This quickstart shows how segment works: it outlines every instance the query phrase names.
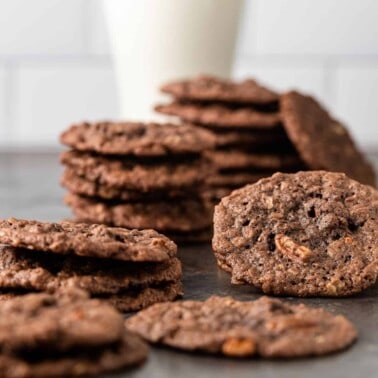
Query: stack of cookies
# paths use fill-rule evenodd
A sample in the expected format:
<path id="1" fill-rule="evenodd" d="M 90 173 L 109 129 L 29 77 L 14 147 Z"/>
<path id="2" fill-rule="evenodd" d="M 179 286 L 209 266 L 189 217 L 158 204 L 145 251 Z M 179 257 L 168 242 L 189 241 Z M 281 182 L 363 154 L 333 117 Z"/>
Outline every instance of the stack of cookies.
<path id="1" fill-rule="evenodd" d="M 262 177 L 270 176 L 274 171 L 294 171 L 303 167 L 302 161 L 285 133 L 279 112 L 279 95 L 252 80 L 248 80 L 238 83 L 207 76 L 203 76 L 190 80 L 173 82 L 162 87 L 162 91 L 174 97 L 173 103 L 155 106 L 156 111 L 163 114 L 175 116 L 185 122 L 189 122 L 201 129 L 207 129 L 212 131 L 216 140 L 216 148 L 205 153 L 216 169 L 216 173 L 207 179 L 208 188 L 207 193 L 209 197 L 216 200 L 227 194 L 233 189 L 258 180 Z"/>
<path id="2" fill-rule="evenodd" d="M 0 221 L 0 260 L 0 289 L 3 297 L 7 297 L 37 291 L 54 291 L 74 287 L 87 291 L 92 297 L 101 298 L 116 306 L 120 311 L 134 311 L 148 306 L 156 302 L 172 300 L 182 294 L 182 273 L 180 261 L 176 257 L 177 247 L 172 241 L 152 230 L 139 231 L 108 227 L 104 225 L 92 225 L 68 222 L 54 223 L 11 219 Z"/>
<path id="3" fill-rule="evenodd" d="M 201 195 L 205 178 L 212 175 L 212 166 L 203 155 L 204 151 L 212 149 L 216 142 L 211 132 L 190 126 L 179 126 L 171 124 L 114 122 L 101 122 L 92 124 L 86 123 L 74 125 L 61 135 L 61 141 L 73 149 L 62 154 L 61 161 L 66 167 L 61 183 L 71 191 L 66 197 L 66 202 L 72 209 L 78 220 L 88 222 L 105 224 L 133 229 L 153 229 L 168 235 L 176 241 L 198 241 L 208 239 L 212 223 L 212 210 L 210 204 Z"/>
<path id="4" fill-rule="evenodd" d="M 72 377 L 90 376 L 119 371 L 127 367 L 141 364 L 147 357 L 148 349 L 145 343 L 137 336 L 125 330 L 123 316 L 112 307 L 102 301 L 89 299 L 85 292 L 78 290 L 61 291 L 55 295 L 46 293 L 30 294 L 0 302 L 0 376 L 9 378 Z"/>

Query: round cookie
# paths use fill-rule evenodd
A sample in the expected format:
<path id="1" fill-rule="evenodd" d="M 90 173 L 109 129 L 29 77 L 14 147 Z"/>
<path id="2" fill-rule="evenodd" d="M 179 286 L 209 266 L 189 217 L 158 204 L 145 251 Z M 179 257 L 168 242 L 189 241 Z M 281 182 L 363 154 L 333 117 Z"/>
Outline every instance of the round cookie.
<path id="1" fill-rule="evenodd" d="M 163 156 L 173 154 L 186 154 L 201 153 L 202 151 L 213 147 L 215 143 L 214 137 L 210 132 L 193 127 L 189 125 L 183 125 L 148 123 L 118 122 L 105 122 L 89 123 L 85 122 L 80 124 L 73 125 L 61 135 L 60 139 L 62 143 L 80 151 L 92 151 L 104 154 L 113 154 L 145 156 Z"/>
<path id="2" fill-rule="evenodd" d="M 31 358 L 29 359 L 25 356 L 0 354 L 0 371 L 2 376 L 15 378 L 68 377 L 86 377 L 103 373 L 118 371 L 126 367 L 139 365 L 145 361 L 148 353 L 148 349 L 145 343 L 137 336 L 123 330 L 123 335 L 119 342 L 108 347 L 104 348 L 85 350 L 60 356 L 51 356 L 44 359 L 42 354 L 37 358 Z"/>
<path id="3" fill-rule="evenodd" d="M 5 301 L 0 304 L 0 339 L 1 353 L 16 353 L 23 350 L 40 349 L 46 348 L 61 352 L 74 348 L 87 348 L 115 343 L 122 337 L 124 331 L 123 318 L 116 310 L 106 303 L 96 300 L 90 300 L 84 291 L 71 290 L 69 291 L 60 291 L 57 295 L 47 294 L 36 294 L 26 295 Z"/>
<path id="4" fill-rule="evenodd" d="M 150 228 L 165 232 L 168 231 L 182 231 L 182 232 L 199 230 L 209 227 L 212 223 L 212 207 L 202 199 L 192 198 L 170 201 L 127 203 L 100 202 L 93 199 L 78 196 L 74 194 L 68 194 L 65 198 L 66 204 L 72 208 L 73 212 L 77 218 L 84 221 L 108 224 L 123 227 L 141 229 L 146 229 Z"/>
<path id="5" fill-rule="evenodd" d="M 228 169 L 240 169 L 242 168 L 264 170 L 274 170 L 272 171 L 287 170 L 296 168 L 300 168 L 304 165 L 297 154 L 284 154 L 252 153 L 235 149 L 229 149 L 227 150 L 214 150 L 205 152 L 205 156 L 213 163 L 216 168 L 225 170 Z"/>
<path id="6" fill-rule="evenodd" d="M 208 75 L 203 75 L 192 79 L 173 82 L 167 84 L 161 87 L 161 91 L 169 94 L 180 100 L 199 101 L 209 101 L 233 103 L 264 104 L 271 104 L 278 102 L 278 94 L 262 86 L 255 81 L 250 79 L 239 82 L 233 82 L 229 80 L 223 79 Z"/>
<path id="7" fill-rule="evenodd" d="M 164 261 L 176 255 L 177 246 L 166 237 L 153 230 L 130 230 L 121 228 L 109 227 L 104 225 L 69 222 L 52 223 L 14 219 L 0 220 L 0 243 L 18 247 L 62 254 L 75 254 L 81 256 L 107 258 L 130 261 Z"/>
<path id="8" fill-rule="evenodd" d="M 205 177 L 212 173 L 212 166 L 204 159 L 199 159 L 189 162 L 175 164 L 174 160 L 160 164 L 139 164 L 128 159 L 112 159 L 88 153 L 83 153 L 75 151 L 69 151 L 62 154 L 61 158 L 61 162 L 66 165 L 78 175 L 83 177 L 92 182 L 112 188 L 119 188 L 143 192 L 168 189 L 182 189 L 189 188 L 202 183 Z"/>
<path id="9" fill-rule="evenodd" d="M 346 348 L 356 339 L 357 333 L 353 325 L 341 315 L 335 316 L 321 309 L 310 308 L 304 305 L 291 305 L 276 299 L 263 297 L 255 301 L 241 302 L 228 297 L 211 297 L 204 302 L 196 301 L 183 301 L 172 303 L 163 303 L 154 305 L 149 308 L 126 320 L 126 328 L 150 342 L 162 344 L 175 348 L 190 351 L 198 351 L 234 357 L 249 357 L 254 356 L 288 358 L 327 354 Z"/>
<path id="10" fill-rule="evenodd" d="M 278 173 L 235 191 L 223 199 L 215 209 L 213 248 L 219 265 L 232 273 L 232 282 L 253 284 L 264 292 L 279 295 L 308 296 L 347 296 L 360 292 L 375 283 L 378 275 L 378 192 L 371 187 L 363 185 L 349 178 L 345 174 L 320 171 L 310 171 L 293 174 Z"/>
<path id="11" fill-rule="evenodd" d="M 66 256 L 36 251 L 31 252 L 24 249 L 17 249 L 12 247 L 0 246 L 0 288 L 5 291 L 10 289 L 36 291 L 56 291 L 61 288 L 68 289 L 74 287 L 82 289 L 93 295 L 105 295 L 138 290 L 147 286 L 156 285 L 179 281 L 182 275 L 181 262 L 175 257 L 160 263 L 127 262 L 70 255 Z"/>
<path id="12" fill-rule="evenodd" d="M 191 123 L 203 125 L 216 129 L 221 128 L 237 128 L 270 130 L 279 129 L 282 127 L 279 113 L 266 113 L 257 111 L 250 107 L 240 107 L 234 109 L 223 105 L 184 103 L 176 101 L 169 104 L 155 106 L 155 110 L 160 113 L 168 115 L 176 116 L 185 121 Z"/>
<path id="13" fill-rule="evenodd" d="M 362 154 L 357 148 L 345 127 L 339 122 L 334 120 L 329 114 L 314 98 L 293 91 L 285 94 L 281 97 L 280 103 L 283 123 L 289 137 L 301 156 L 304 162 L 308 165 L 310 169 L 322 169 L 337 172 L 344 172 L 350 177 L 363 183 L 375 186 L 376 179 L 372 166 L 367 162 Z"/>
<path id="14" fill-rule="evenodd" d="M 69 191 L 82 196 L 101 198 L 106 200 L 133 201 L 153 201 L 187 197 L 189 194 L 189 190 L 179 189 L 167 189 L 155 190 L 148 192 L 143 192 L 136 190 L 123 189 L 116 187 L 97 183 L 99 182 L 89 180 L 85 177 L 78 175 L 74 169 L 67 167 L 64 171 L 60 181 L 61 185 L 68 189 Z M 191 196 L 194 192 L 190 192 Z"/>

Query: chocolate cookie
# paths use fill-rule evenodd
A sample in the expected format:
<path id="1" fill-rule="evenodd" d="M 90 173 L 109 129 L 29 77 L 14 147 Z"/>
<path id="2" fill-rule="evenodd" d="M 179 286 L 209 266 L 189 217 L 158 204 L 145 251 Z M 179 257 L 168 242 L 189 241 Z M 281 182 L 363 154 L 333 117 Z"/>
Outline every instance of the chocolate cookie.
<path id="1" fill-rule="evenodd" d="M 212 211 L 211 206 L 201 199 L 184 199 L 172 201 L 128 203 L 116 202 L 100 202 L 94 199 L 87 198 L 78 196 L 74 194 L 68 194 L 65 198 L 66 204 L 70 206 L 78 219 L 85 221 L 109 224 L 121 227 L 125 227 L 143 229 L 151 228 L 162 231 L 192 231 L 202 229 L 208 227 L 212 224 Z"/>
<path id="2" fill-rule="evenodd" d="M 0 338 L 1 352 L 9 353 L 32 348 L 47 348 L 60 352 L 69 350 L 73 347 L 84 348 L 109 344 L 119 340 L 124 331 L 122 316 L 110 306 L 97 300 L 90 300 L 83 291 L 73 291 L 59 292 L 59 295 L 43 294 L 26 295 L 1 303 L 0 308 Z"/>
<path id="3" fill-rule="evenodd" d="M 0 220 L 0 243 L 7 244 L 12 246 L 51 252 L 61 254 L 75 254 L 81 256 L 108 258 L 130 261 L 164 261 L 176 255 L 177 248 L 175 244 L 164 236 L 152 230 L 130 230 L 119 228 L 107 227 L 103 225 L 68 222 L 52 223 L 13 219 Z"/>
<path id="4" fill-rule="evenodd" d="M 204 159 L 197 159 L 191 162 L 175 164 L 174 161 L 156 165 L 154 164 L 147 165 L 134 162 L 127 159 L 117 158 L 112 159 L 88 153 L 82 153 L 74 151 L 69 151 L 62 154 L 61 159 L 62 163 L 74 170 L 76 174 L 84 177 L 89 181 L 95 182 L 99 184 L 114 188 L 120 188 L 130 190 L 138 190 L 142 192 L 147 192 L 157 190 L 191 187 L 202 183 L 205 177 L 212 173 L 212 166 Z"/>
<path id="5" fill-rule="evenodd" d="M 271 132 L 267 131 L 265 132 L 261 131 L 255 132 L 251 131 L 247 131 L 224 129 L 226 130 L 218 130 L 214 133 L 216 140 L 216 146 L 220 148 L 225 147 L 240 147 L 244 149 L 248 146 L 249 148 L 254 149 L 258 148 L 259 150 L 272 151 L 274 150 L 293 151 L 293 147 L 286 134 L 281 129 L 276 132 L 272 131 Z"/>
<path id="6" fill-rule="evenodd" d="M 233 172 L 232 170 L 228 172 L 219 172 L 207 178 L 206 183 L 211 187 L 219 188 L 220 187 L 232 188 L 239 187 L 256 182 L 262 178 L 270 176 L 272 173 L 271 171 L 263 172 L 264 171 L 259 172 L 237 171 Z"/>
<path id="7" fill-rule="evenodd" d="M 226 150 L 214 150 L 205 152 L 205 156 L 213 163 L 216 168 L 225 170 L 226 169 L 237 169 L 244 168 L 260 170 L 271 170 L 275 171 L 302 168 L 303 164 L 298 155 L 294 154 L 255 153 L 236 149 L 228 149 Z"/>
<path id="8" fill-rule="evenodd" d="M 126 320 L 126 326 L 129 330 L 138 334 L 149 342 L 167 345 L 174 348 L 192 351 L 198 351 L 235 357 L 248 357 L 255 356 L 288 358 L 328 354 L 346 348 L 357 338 L 357 332 L 353 325 L 344 317 L 340 315 L 336 316 L 321 309 L 310 308 L 302 304 L 298 305 L 291 305 L 276 299 L 263 297 L 255 301 L 243 302 L 237 301 L 229 297 L 211 297 L 204 302 L 196 301 L 186 301 L 156 304 L 132 317 Z"/>
<path id="9" fill-rule="evenodd" d="M 124 312 L 137 311 L 143 309 L 159 302 L 166 302 L 171 301 L 183 295 L 183 286 L 181 282 L 170 282 L 162 285 L 158 285 L 142 288 L 133 292 L 127 292 L 126 295 L 122 293 L 109 295 L 103 297 L 106 301 L 116 307 L 120 311 Z"/>
<path id="10" fill-rule="evenodd" d="M 110 372 L 114 372 L 122 369 L 128 366 L 133 366 L 141 364 L 146 358 L 148 350 L 144 342 L 138 337 L 128 332 L 124 331 L 121 339 L 117 343 L 113 344 L 106 348 L 92 348 L 88 350 L 82 350 L 76 351 L 59 356 L 41 353 L 35 354 L 0 354 L 0 375 L 3 377 L 22 378 L 61 377 L 84 377 Z"/>
<path id="11" fill-rule="evenodd" d="M 180 281 L 182 274 L 180 261 L 174 257 L 163 262 L 157 263 L 128 262 L 71 255 L 66 256 L 36 251 L 31 251 L 4 246 L 0 250 L 0 286 L 1 290 L 8 289 L 38 291 L 56 291 L 61 288 L 67 289 L 73 287 L 85 290 L 93 296 L 106 295 L 121 293 L 125 296 L 128 292 L 134 292 L 151 285 L 162 285 L 168 283 Z"/>
<path id="12" fill-rule="evenodd" d="M 280 295 L 309 296 L 346 296 L 360 292 L 376 282 L 378 274 L 378 192 L 371 187 L 360 184 L 341 173 L 333 173 L 322 171 L 310 171 L 293 174 L 279 173 L 233 192 L 230 196 L 223 198 L 220 204 L 215 207 L 213 249 L 220 266 L 232 271 L 232 282 L 252 284 L 265 292 Z"/>
<path id="13" fill-rule="evenodd" d="M 161 88 L 162 92 L 170 94 L 180 100 L 212 101 L 221 102 L 243 103 L 254 104 L 269 104 L 278 102 L 278 94 L 262 86 L 255 81 L 250 79 L 239 82 L 234 82 L 212 76 L 204 75 L 190 80 L 185 80 L 173 82 L 165 85 Z"/>
<path id="14" fill-rule="evenodd" d="M 193 194 L 193 193 L 183 189 L 164 189 L 147 192 L 143 192 L 136 190 L 125 189 L 98 183 L 97 181 L 90 181 L 85 177 L 78 175 L 74 169 L 70 168 L 66 168 L 61 178 L 60 184 L 72 192 L 84 196 L 101 198 L 107 200 L 134 201 L 155 201 L 186 197 Z"/>
<path id="15" fill-rule="evenodd" d="M 334 120 L 321 106 L 314 98 L 293 91 L 285 94 L 281 98 L 281 110 L 284 126 L 290 138 L 303 159 L 311 169 L 323 169 L 338 172 L 344 172 L 349 176 L 363 183 L 375 186 L 375 176 L 373 168 L 365 159 L 352 140 L 348 132 L 340 122 Z"/>
<path id="16" fill-rule="evenodd" d="M 185 103 L 176 101 L 169 104 L 156 106 L 155 111 L 168 115 L 176 116 L 185 121 L 192 123 L 208 126 L 214 128 L 235 128 L 258 129 L 277 129 L 282 127 L 280 123 L 281 121 L 279 113 L 268 113 L 260 112 L 249 107 L 244 107 L 232 108 L 222 105 Z"/>
<path id="17" fill-rule="evenodd" d="M 74 125 L 62 134 L 60 139 L 62 143 L 81 151 L 93 151 L 105 154 L 119 154 L 126 155 L 130 154 L 140 156 L 158 156 L 174 154 L 184 154 L 201 153 L 202 151 L 213 147 L 215 143 L 214 137 L 210 132 L 187 125 L 181 125 L 149 123 L 149 124 L 126 122 L 99 122 L 97 123 L 85 123 Z"/>

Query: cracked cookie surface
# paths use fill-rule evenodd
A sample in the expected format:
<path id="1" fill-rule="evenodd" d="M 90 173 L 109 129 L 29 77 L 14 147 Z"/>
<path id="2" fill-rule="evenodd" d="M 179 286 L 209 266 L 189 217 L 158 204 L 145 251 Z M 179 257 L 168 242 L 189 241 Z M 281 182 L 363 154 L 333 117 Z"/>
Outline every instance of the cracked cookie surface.
<path id="1" fill-rule="evenodd" d="M 232 282 L 252 284 L 266 293 L 281 295 L 308 296 L 348 296 L 359 292 L 376 283 L 378 272 L 378 193 L 374 188 L 359 183 L 340 173 L 333 173 L 322 171 L 310 171 L 293 174 L 278 173 L 236 191 L 224 198 L 215 210 L 213 247 L 219 266 L 232 273 Z"/>
<path id="2" fill-rule="evenodd" d="M 167 345 L 174 348 L 192 351 L 199 351 L 216 354 L 221 354 L 232 357 L 248 357 L 255 356 L 288 358 L 293 357 L 327 354 L 345 348 L 353 342 L 357 335 L 355 328 L 347 319 L 340 315 L 336 316 L 321 309 L 310 308 L 302 304 L 298 305 L 291 305 L 277 299 L 263 297 L 255 301 L 241 302 L 228 297 L 211 297 L 204 302 L 196 301 L 184 301 L 172 303 L 163 303 L 155 305 L 126 320 L 126 327 L 151 343 Z"/>

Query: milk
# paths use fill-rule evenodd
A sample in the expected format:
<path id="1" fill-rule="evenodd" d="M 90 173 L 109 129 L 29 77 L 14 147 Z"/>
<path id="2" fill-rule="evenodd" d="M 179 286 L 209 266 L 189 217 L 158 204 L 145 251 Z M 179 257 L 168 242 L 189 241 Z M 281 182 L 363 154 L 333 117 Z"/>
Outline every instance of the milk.
<path id="1" fill-rule="evenodd" d="M 209 73 L 228 78 L 231 72 L 243 0 L 103 0 L 113 54 L 120 100 L 122 118 L 130 120 L 151 120 L 157 117 L 152 110 L 153 106 L 163 100 L 157 88 L 162 84 L 173 79 L 189 77 L 203 73 Z"/>

